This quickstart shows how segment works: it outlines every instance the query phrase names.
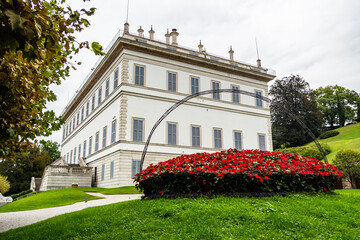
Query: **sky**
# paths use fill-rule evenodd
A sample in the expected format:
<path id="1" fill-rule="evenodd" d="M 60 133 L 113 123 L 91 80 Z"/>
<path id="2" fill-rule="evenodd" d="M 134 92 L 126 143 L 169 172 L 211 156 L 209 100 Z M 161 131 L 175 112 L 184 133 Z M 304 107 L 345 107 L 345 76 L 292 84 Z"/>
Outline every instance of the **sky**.
<path id="1" fill-rule="evenodd" d="M 360 0 L 354 0 L 214 0 L 129 0 L 128 21 L 130 25 L 130 32 L 135 33 L 140 26 L 145 30 L 144 35 L 148 38 L 148 32 L 152 24 L 156 39 L 165 41 L 165 31 L 175 28 L 179 31 L 178 41 L 179 45 L 197 49 L 200 39 L 208 53 L 228 58 L 230 45 L 234 51 L 235 60 L 255 65 L 257 57 L 256 51 L 255 38 L 257 39 L 259 54 L 263 67 L 276 70 L 277 79 L 294 74 L 300 75 L 309 83 L 311 88 L 315 89 L 321 86 L 338 85 L 360 92 Z M 94 16 L 86 17 L 92 25 L 76 35 L 79 41 L 99 42 L 105 49 L 119 30 L 123 30 L 123 26 L 126 21 L 128 0 L 93 0 L 85 3 L 81 0 L 67 1 L 73 9 L 89 8 L 93 7 L 97 9 Z M 71 71 L 69 77 L 59 85 L 50 86 L 57 96 L 57 101 L 48 103 L 47 108 L 60 115 L 98 59 L 90 50 L 84 50 L 74 58 L 82 63 L 75 71 Z M 61 142 L 61 131 L 57 131 L 45 139 Z"/>

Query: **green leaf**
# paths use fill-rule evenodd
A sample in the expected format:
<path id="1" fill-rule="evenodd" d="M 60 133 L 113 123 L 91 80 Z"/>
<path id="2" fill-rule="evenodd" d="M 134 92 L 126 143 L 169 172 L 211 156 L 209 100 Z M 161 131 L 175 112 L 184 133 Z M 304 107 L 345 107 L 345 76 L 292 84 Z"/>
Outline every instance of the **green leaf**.
<path id="1" fill-rule="evenodd" d="M 105 55 L 105 53 L 103 51 L 103 47 L 97 42 L 92 42 L 91 46 L 92 48 L 92 49 L 96 55 Z"/>

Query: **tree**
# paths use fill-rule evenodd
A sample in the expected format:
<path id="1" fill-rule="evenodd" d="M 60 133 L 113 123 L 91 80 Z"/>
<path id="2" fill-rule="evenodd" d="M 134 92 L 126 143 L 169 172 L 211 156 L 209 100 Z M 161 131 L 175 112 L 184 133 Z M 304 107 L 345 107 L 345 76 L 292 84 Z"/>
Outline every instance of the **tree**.
<path id="1" fill-rule="evenodd" d="M 59 152 L 60 144 L 58 142 L 54 142 L 50 140 L 44 141 L 46 140 L 41 140 L 40 142 L 41 146 L 41 150 L 44 151 L 48 152 L 50 156 L 50 163 L 54 162 L 56 160 L 60 157 L 60 150 Z"/>
<path id="2" fill-rule="evenodd" d="M 10 188 L 10 184 L 6 177 L 0 175 L 0 193 L 2 194 L 6 193 L 9 189 Z"/>
<path id="3" fill-rule="evenodd" d="M 333 86 L 321 87 L 315 90 L 315 93 L 317 97 L 317 101 L 319 105 L 319 107 L 323 113 L 327 124 L 329 124 L 332 129 L 336 123 L 340 125 L 340 126 L 344 126 L 346 122 L 354 119 L 354 110 L 358 101 L 359 96 L 356 92 L 337 85 Z"/>
<path id="4" fill-rule="evenodd" d="M 70 66 L 74 68 L 77 63 L 70 60 L 82 48 L 90 48 L 88 42 L 78 42 L 74 35 L 90 25 L 88 21 L 82 17 L 94 15 L 95 9 L 74 11 L 69 7 L 64 7 L 66 0 L 10 0 L 0 2 L 0 80 L 0 159 L 13 157 L 15 153 L 27 151 L 36 137 L 50 135 L 52 131 L 59 129 L 63 121 L 60 117 L 55 116 L 55 112 L 46 110 L 45 105 L 47 101 L 55 101 L 57 96 L 48 88 L 52 84 L 60 84 L 62 79 L 69 75 Z M 102 54 L 100 45 L 95 42 L 90 46 L 96 54 Z"/>
<path id="5" fill-rule="evenodd" d="M 356 188 L 356 178 L 360 178 L 360 152 L 348 149 L 346 149 L 339 151 L 336 155 L 335 160 L 333 163 L 338 169 L 344 173 L 344 177 L 349 181 L 352 187 L 352 188 Z"/>
<path id="6" fill-rule="evenodd" d="M 311 131 L 315 136 L 319 135 L 322 129 L 323 123 L 323 117 L 317 105 L 314 92 L 310 88 L 308 83 L 301 77 L 297 75 L 292 75 L 281 79 L 277 79 L 271 87 L 269 93 L 273 102 L 270 107 L 272 124 L 274 148 L 279 148 L 281 145 L 296 146 L 302 145 L 312 140 L 311 136 L 300 126 L 298 122 L 277 106 L 282 106 L 298 117 Z"/>
<path id="7" fill-rule="evenodd" d="M 13 159 L 5 159 L 0 162 L 0 175 L 6 176 L 10 184 L 10 189 L 8 193 L 9 195 L 21 192 L 30 188 L 31 177 L 42 177 L 43 172 L 46 166 L 50 164 L 50 155 L 45 151 L 41 151 L 39 147 L 32 144 L 29 149 L 28 154 L 20 153 L 16 154 Z"/>

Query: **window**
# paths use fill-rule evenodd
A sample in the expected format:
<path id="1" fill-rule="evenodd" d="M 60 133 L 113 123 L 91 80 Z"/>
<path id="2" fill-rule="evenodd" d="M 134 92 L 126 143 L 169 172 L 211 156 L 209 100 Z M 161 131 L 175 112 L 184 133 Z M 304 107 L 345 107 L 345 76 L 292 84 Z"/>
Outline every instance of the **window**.
<path id="1" fill-rule="evenodd" d="M 65 130 L 66 130 L 64 126 L 63 131 L 63 140 L 65 137 Z"/>
<path id="2" fill-rule="evenodd" d="M 265 135 L 263 134 L 258 134 L 259 144 L 259 150 L 264 151 L 266 151 L 265 139 Z"/>
<path id="3" fill-rule="evenodd" d="M 263 107 L 262 98 L 261 99 L 262 93 L 261 91 L 256 91 L 256 106 L 259 107 Z"/>
<path id="4" fill-rule="evenodd" d="M 77 115 L 77 125 L 79 125 L 80 117 L 80 112 L 78 112 Z"/>
<path id="5" fill-rule="evenodd" d="M 106 82 L 105 87 L 105 98 L 108 97 L 109 93 L 109 78 Z"/>
<path id="6" fill-rule="evenodd" d="M 73 162 L 76 163 L 76 152 L 77 148 L 75 146 L 74 151 L 74 157 Z"/>
<path id="7" fill-rule="evenodd" d="M 143 140 L 143 120 L 139 119 L 133 119 L 133 141 L 138 142 L 142 142 Z"/>
<path id="8" fill-rule="evenodd" d="M 139 160 L 132 160 L 132 170 L 131 177 L 133 178 L 136 174 L 140 172 L 140 167 L 141 161 Z"/>
<path id="9" fill-rule="evenodd" d="M 118 74 L 119 76 L 118 72 L 119 72 L 117 68 L 114 73 L 114 91 L 118 86 Z"/>
<path id="10" fill-rule="evenodd" d="M 93 111 L 95 108 L 95 95 L 93 95 L 92 98 L 92 105 L 91 110 Z"/>
<path id="11" fill-rule="evenodd" d="M 73 129 L 75 129 L 75 116 L 73 119 Z"/>
<path id="12" fill-rule="evenodd" d="M 200 127 L 198 126 L 193 126 L 191 127 L 192 141 L 192 146 L 195 147 L 200 147 Z"/>
<path id="13" fill-rule="evenodd" d="M 212 85 L 212 90 L 219 90 L 220 88 L 220 83 L 218 82 L 214 82 L 213 80 Z M 220 99 L 220 93 L 218 92 L 213 92 L 213 99 Z"/>
<path id="14" fill-rule="evenodd" d="M 78 160 L 80 158 L 81 154 L 81 144 L 79 144 L 78 149 Z"/>
<path id="15" fill-rule="evenodd" d="M 72 132 L 72 122 L 70 121 L 69 125 L 70 133 Z"/>
<path id="16" fill-rule="evenodd" d="M 89 114 L 89 106 L 90 102 L 88 101 L 86 104 L 86 118 Z"/>
<path id="17" fill-rule="evenodd" d="M 105 180 L 104 179 L 105 171 L 105 164 L 103 164 L 102 167 L 101 177 L 101 181 Z"/>
<path id="18" fill-rule="evenodd" d="M 241 150 L 242 150 L 242 136 L 240 131 L 234 131 L 234 144 L 236 149 Z"/>
<path id="19" fill-rule="evenodd" d="M 110 165 L 110 179 L 113 179 L 114 169 L 114 161 L 112 161 Z"/>
<path id="20" fill-rule="evenodd" d="M 85 158 L 86 154 L 86 139 L 83 143 L 83 158 Z"/>
<path id="21" fill-rule="evenodd" d="M 73 150 L 71 150 L 70 155 L 70 163 L 71 163 L 73 155 Z"/>
<path id="22" fill-rule="evenodd" d="M 69 135 L 67 134 L 68 132 L 68 126 L 66 126 L 65 135 L 65 136 Z"/>
<path id="23" fill-rule="evenodd" d="M 69 153 L 67 153 L 67 157 L 66 160 L 67 158 L 67 163 L 70 163 L 69 158 Z"/>
<path id="24" fill-rule="evenodd" d="M 96 132 L 95 139 L 95 152 L 99 151 L 98 150 L 99 144 L 99 132 Z"/>
<path id="25" fill-rule="evenodd" d="M 102 98 L 101 94 L 102 96 L 102 88 L 100 87 L 98 91 L 98 105 L 101 104 L 102 99 L 100 98 Z"/>
<path id="26" fill-rule="evenodd" d="M 116 120 L 114 120 L 112 121 L 111 130 L 111 144 L 115 143 L 115 136 L 116 138 L 115 134 L 116 130 L 115 131 L 116 127 Z"/>
<path id="27" fill-rule="evenodd" d="M 233 103 L 239 103 L 239 93 L 237 92 L 233 92 L 232 95 L 232 99 Z M 239 90 L 239 87 L 235 86 L 232 86 L 232 89 L 235 90 Z"/>
<path id="28" fill-rule="evenodd" d="M 168 123 L 168 144 L 171 145 L 176 145 L 177 143 L 177 124 L 175 123 Z"/>
<path id="29" fill-rule="evenodd" d="M 84 119 L 84 107 L 82 107 L 81 112 L 81 121 L 85 120 Z"/>
<path id="30" fill-rule="evenodd" d="M 191 77 L 191 94 L 194 94 L 199 92 L 199 79 L 194 77 Z"/>
<path id="31" fill-rule="evenodd" d="M 90 155 L 92 151 L 92 135 L 89 139 L 89 146 L 88 151 L 88 155 Z"/>
<path id="32" fill-rule="evenodd" d="M 142 66 L 135 65 L 135 85 L 144 86 L 144 67 Z"/>
<path id="33" fill-rule="evenodd" d="M 220 129 L 214 129 L 214 148 L 218 148 L 221 149 L 222 147 L 222 130 Z"/>
<path id="34" fill-rule="evenodd" d="M 173 91 L 176 92 L 177 88 L 176 90 L 177 82 L 176 84 L 177 79 L 175 78 L 177 78 L 177 74 L 175 73 L 168 72 L 168 89 L 169 91 Z"/>
<path id="35" fill-rule="evenodd" d="M 106 143 L 107 131 L 107 127 L 106 125 L 103 129 L 103 137 L 102 141 L 103 139 L 102 144 L 102 148 L 105 148 L 106 147 Z"/>

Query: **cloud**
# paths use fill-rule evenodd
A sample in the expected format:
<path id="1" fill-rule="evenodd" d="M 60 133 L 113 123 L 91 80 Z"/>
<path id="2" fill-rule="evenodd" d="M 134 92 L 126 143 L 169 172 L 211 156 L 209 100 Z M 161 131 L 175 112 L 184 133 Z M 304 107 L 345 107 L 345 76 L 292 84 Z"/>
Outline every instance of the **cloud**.
<path id="1" fill-rule="evenodd" d="M 255 35 L 259 43 L 260 57 L 264 66 L 276 70 L 279 78 L 293 74 L 300 74 L 314 88 L 321 86 L 337 84 L 360 92 L 359 70 L 360 66 L 360 1 L 356 0 L 341 1 L 335 0 L 304 0 L 300 1 L 290 0 L 241 0 L 226 0 L 222 1 L 214 0 L 155 0 L 151 1 L 139 0 L 130 0 L 129 22 L 131 31 L 135 32 L 141 25 L 146 35 L 152 24 L 155 31 L 155 38 L 165 40 L 166 29 L 177 28 L 179 32 L 179 44 L 196 49 L 200 38 L 208 52 L 227 57 L 230 44 L 235 51 L 235 60 L 256 64 Z M 79 8 L 96 6 L 97 10 L 94 16 L 89 18 L 91 26 L 78 35 L 80 40 L 97 41 L 106 46 L 121 27 L 122 29 L 126 18 L 126 0 L 118 1 L 109 1 L 93 0 L 89 2 L 69 2 L 73 8 Z M 83 63 L 77 71 L 72 71 L 70 77 L 60 85 L 53 88 L 58 97 L 58 101 L 48 105 L 50 109 L 54 109 L 59 115 L 73 95 L 97 60 L 96 56 L 89 52 L 84 51 L 75 58 Z M 60 134 L 56 133 L 51 139 L 60 141 Z"/>

